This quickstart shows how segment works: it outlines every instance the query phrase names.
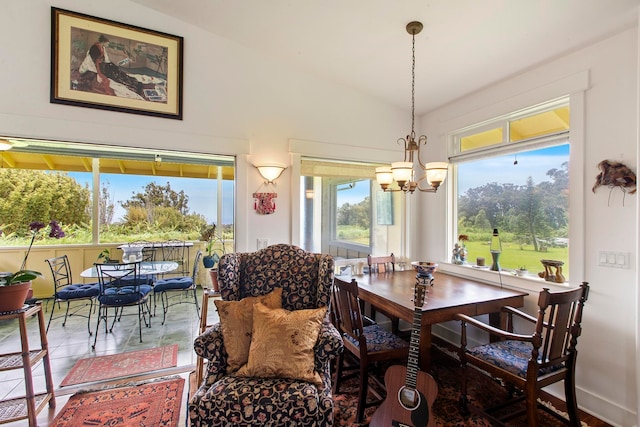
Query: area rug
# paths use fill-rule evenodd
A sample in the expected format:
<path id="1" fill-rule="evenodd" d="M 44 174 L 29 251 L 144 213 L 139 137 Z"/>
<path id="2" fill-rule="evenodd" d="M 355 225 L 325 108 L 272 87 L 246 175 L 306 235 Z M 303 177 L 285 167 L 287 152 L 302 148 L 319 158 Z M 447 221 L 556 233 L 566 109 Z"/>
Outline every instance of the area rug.
<path id="1" fill-rule="evenodd" d="M 61 387 L 71 385 L 106 380 L 134 375 L 157 370 L 173 367 L 177 365 L 178 344 L 159 347 L 155 347 L 147 349 L 105 356 L 99 356 L 88 358 L 78 360 L 61 383 Z"/>
<path id="2" fill-rule="evenodd" d="M 431 373 L 439 387 L 438 394 L 432 408 L 437 426 L 456 427 L 491 427 L 491 422 L 479 414 L 464 416 L 460 414 L 458 406 L 460 377 L 458 361 L 439 351 L 433 351 L 431 364 L 432 368 Z M 364 422 L 360 424 L 355 422 L 358 393 L 358 378 L 352 378 L 341 384 L 340 393 L 334 395 L 335 413 L 335 419 L 334 426 L 364 426 L 368 424 L 378 406 L 373 406 L 366 409 Z M 507 396 L 506 390 L 492 379 L 480 372 L 472 370 L 472 374 L 468 384 L 468 395 L 470 406 L 481 407 L 490 407 L 505 400 Z M 553 427 L 566 425 L 543 411 L 539 411 L 540 427 Z M 526 414 L 511 421 L 507 425 L 517 427 L 527 425 Z M 369 392 L 368 401 L 374 401 L 374 396 Z M 583 427 L 588 425 L 583 422 Z M 544 403 L 553 407 L 550 403 Z"/>
<path id="3" fill-rule="evenodd" d="M 179 377 L 129 386 L 119 387 L 101 391 L 93 391 L 76 393 L 68 401 L 52 422 L 51 427 L 75 427 L 98 426 L 123 427 L 160 426 L 178 426 L 180 418 L 180 411 L 185 380 Z"/>

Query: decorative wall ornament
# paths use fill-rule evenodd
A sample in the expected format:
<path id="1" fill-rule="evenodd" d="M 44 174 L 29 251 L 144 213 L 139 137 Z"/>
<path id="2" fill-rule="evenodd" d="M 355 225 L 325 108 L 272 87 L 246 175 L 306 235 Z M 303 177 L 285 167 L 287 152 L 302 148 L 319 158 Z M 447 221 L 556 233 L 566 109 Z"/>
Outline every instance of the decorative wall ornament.
<path id="1" fill-rule="evenodd" d="M 594 193 L 599 186 L 608 186 L 612 190 L 616 187 L 620 188 L 622 192 L 626 195 L 626 193 L 634 194 L 637 190 L 637 183 L 636 174 L 627 166 L 622 163 L 608 160 L 603 160 L 597 165 L 601 172 L 596 177 L 596 181 L 592 189 Z M 623 199 L 623 206 L 624 204 L 624 197 Z"/>
<path id="2" fill-rule="evenodd" d="M 277 198 L 277 193 L 273 192 L 274 193 L 260 192 L 253 193 L 254 201 L 254 208 L 257 213 L 263 215 L 274 214 L 276 207 L 275 202 L 273 199 Z"/>

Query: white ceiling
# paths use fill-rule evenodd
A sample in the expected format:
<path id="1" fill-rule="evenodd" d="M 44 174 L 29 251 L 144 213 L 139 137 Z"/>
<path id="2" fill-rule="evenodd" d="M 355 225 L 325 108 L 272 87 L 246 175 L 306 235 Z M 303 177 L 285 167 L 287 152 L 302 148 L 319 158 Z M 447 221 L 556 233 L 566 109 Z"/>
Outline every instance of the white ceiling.
<path id="1" fill-rule="evenodd" d="M 202 28 L 210 32 L 284 63 L 366 93 L 400 108 L 409 109 L 411 97 L 411 37 L 404 28 L 409 21 L 418 20 L 424 24 L 424 29 L 416 38 L 416 114 L 422 114 L 481 88 L 580 47 L 636 25 L 640 0 L 179 0 L 132 0 L 138 3 Z"/>

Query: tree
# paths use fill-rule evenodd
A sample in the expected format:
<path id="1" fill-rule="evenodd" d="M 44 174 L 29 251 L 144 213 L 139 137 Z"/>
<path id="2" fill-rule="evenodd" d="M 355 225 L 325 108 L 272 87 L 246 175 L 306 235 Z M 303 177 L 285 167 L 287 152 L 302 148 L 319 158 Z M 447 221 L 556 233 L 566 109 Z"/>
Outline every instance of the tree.
<path id="1" fill-rule="evenodd" d="M 166 218 L 167 216 L 175 218 L 185 217 L 189 212 L 188 203 L 188 197 L 183 191 L 177 192 L 172 189 L 169 182 L 164 186 L 151 182 L 144 187 L 144 192 L 134 193 L 130 199 L 120 204 L 126 210 L 125 221 L 129 226 L 140 227 L 141 223 L 154 224 L 161 217 Z M 179 224 L 173 223 L 176 229 L 183 229 Z M 168 211 L 174 211 L 176 215 L 173 215 Z"/>
<path id="2" fill-rule="evenodd" d="M 114 208 L 115 206 L 112 195 L 109 192 L 109 183 L 103 183 L 101 188 L 101 192 L 99 202 L 99 226 L 112 224 L 114 213 Z"/>
<path id="3" fill-rule="evenodd" d="M 90 192 L 88 188 L 82 186 L 75 180 L 63 172 L 49 172 L 36 170 L 14 169 L 0 169 L 0 224 L 3 224 L 3 232 L 7 234 L 14 233 L 25 236 L 28 232 L 28 224 L 34 221 L 47 223 L 53 219 L 65 226 L 86 226 L 90 221 Z"/>

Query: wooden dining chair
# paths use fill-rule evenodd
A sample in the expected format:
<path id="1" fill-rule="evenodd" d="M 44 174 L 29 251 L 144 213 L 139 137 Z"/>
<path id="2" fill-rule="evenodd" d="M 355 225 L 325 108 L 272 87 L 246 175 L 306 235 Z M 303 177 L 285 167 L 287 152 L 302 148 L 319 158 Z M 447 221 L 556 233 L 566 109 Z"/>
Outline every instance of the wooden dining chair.
<path id="1" fill-rule="evenodd" d="M 392 252 L 389 256 L 372 256 L 370 253 L 367 257 L 368 267 L 369 274 L 378 273 L 395 272 L 395 256 Z M 390 320 L 393 334 L 399 334 L 399 319 L 395 316 L 383 311 L 379 311 Z M 375 307 L 371 305 L 371 319 L 376 322 L 376 312 L 379 310 Z"/>
<path id="2" fill-rule="evenodd" d="M 589 287 L 587 282 L 583 282 L 579 288 L 555 292 L 550 292 L 548 288 L 543 289 L 538 298 L 538 314 L 534 317 L 512 307 L 503 307 L 501 311 L 507 315 L 506 330 L 492 327 L 469 316 L 458 313 L 457 318 L 461 320 L 461 346 L 459 352 L 462 370 L 462 378 L 460 402 L 462 413 L 469 413 L 467 394 L 467 372 L 470 364 L 503 381 L 508 387 L 511 398 L 514 387 L 524 393 L 493 408 L 486 408 L 482 410 L 484 416 L 490 419 L 493 425 L 504 425 L 504 420 L 496 414 L 513 403 L 524 400 L 529 427 L 538 426 L 537 408 L 539 407 L 567 423 L 566 419 L 543 405 L 537 404 L 540 389 L 558 381 L 564 381 L 565 396 L 570 425 L 574 427 L 580 426 L 575 390 L 575 372 L 577 352 L 577 340 L 581 333 L 581 324 L 583 307 L 588 297 Z M 473 326 L 489 333 L 492 338 L 490 343 L 467 349 L 467 326 Z M 532 334 L 521 334 L 514 332 L 513 316 L 534 327 Z M 514 412 L 506 412 L 512 416 Z"/>
<path id="3" fill-rule="evenodd" d="M 338 393 L 342 382 L 351 377 L 359 376 L 359 394 L 356 415 L 356 422 L 359 423 L 363 420 L 365 408 L 382 402 L 383 397 L 375 387 L 370 388 L 377 400 L 367 403 L 367 394 L 369 390 L 369 380 L 373 381 L 378 389 L 384 390 L 384 384 L 373 375 L 369 376 L 370 368 L 378 362 L 384 361 L 401 360 L 405 363 L 409 353 L 409 343 L 376 324 L 364 326 L 358 295 L 358 286 L 355 278 L 349 282 L 334 278 L 333 301 L 334 307 L 333 320 L 343 339 L 345 352 L 340 353 L 336 364 L 333 385 L 333 394 Z M 345 366 L 345 356 L 351 356 L 358 363 L 354 366 Z"/>

